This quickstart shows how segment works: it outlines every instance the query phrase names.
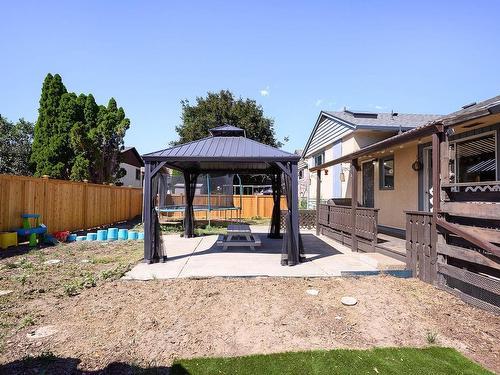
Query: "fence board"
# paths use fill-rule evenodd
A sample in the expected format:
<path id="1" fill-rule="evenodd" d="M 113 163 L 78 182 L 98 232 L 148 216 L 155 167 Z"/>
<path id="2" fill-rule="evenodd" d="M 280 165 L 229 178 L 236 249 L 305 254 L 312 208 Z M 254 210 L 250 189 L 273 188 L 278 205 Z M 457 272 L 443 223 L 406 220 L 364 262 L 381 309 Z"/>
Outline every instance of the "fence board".
<path id="1" fill-rule="evenodd" d="M 45 224 L 50 232 L 65 230 L 71 231 L 99 226 L 130 219 L 141 214 L 142 210 L 142 189 L 104 185 L 89 184 L 78 182 L 6 175 L 0 175 L 0 232 L 18 228 L 22 226 L 21 213 L 36 213 L 41 215 L 41 222 Z"/>

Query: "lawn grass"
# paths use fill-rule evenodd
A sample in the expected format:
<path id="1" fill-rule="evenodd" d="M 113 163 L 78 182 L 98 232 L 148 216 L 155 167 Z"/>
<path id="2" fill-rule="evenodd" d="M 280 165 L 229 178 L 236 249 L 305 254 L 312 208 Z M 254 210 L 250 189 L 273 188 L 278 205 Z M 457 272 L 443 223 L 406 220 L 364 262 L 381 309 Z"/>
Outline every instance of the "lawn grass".
<path id="1" fill-rule="evenodd" d="M 192 375 L 225 374 L 236 374 L 240 375 L 251 374 L 267 374 L 271 375 L 286 374 L 377 374 L 416 374 L 420 375 L 461 374 L 465 375 L 480 374 L 492 374 L 492 373 L 466 358 L 452 348 L 433 347 L 426 348 L 379 348 L 368 350 L 350 350 L 342 349 L 326 351 L 291 352 L 266 355 L 258 355 L 228 358 L 200 358 L 185 360 L 177 360 L 172 367 L 171 375 L 188 374 Z"/>
<path id="2" fill-rule="evenodd" d="M 195 235 L 199 236 L 224 234 L 228 233 L 226 229 L 228 225 L 239 223 L 238 221 L 213 219 L 208 226 L 208 220 L 195 220 Z M 177 220 L 167 224 L 161 224 L 160 226 L 162 234 L 182 234 L 184 230 L 182 221 Z M 251 225 L 270 225 L 270 218 L 265 218 L 255 217 L 248 219 L 243 219 L 241 223 Z M 142 223 L 135 226 L 133 229 L 143 231 L 143 225 Z"/>

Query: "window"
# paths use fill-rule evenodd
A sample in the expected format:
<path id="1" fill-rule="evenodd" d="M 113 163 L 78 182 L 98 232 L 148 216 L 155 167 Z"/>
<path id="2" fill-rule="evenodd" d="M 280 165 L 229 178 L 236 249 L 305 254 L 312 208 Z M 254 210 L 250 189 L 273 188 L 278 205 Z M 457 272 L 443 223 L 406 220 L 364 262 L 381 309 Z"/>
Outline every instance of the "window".
<path id="1" fill-rule="evenodd" d="M 380 181 L 380 190 L 394 190 L 394 159 L 391 155 L 391 157 L 380 159 L 379 165 Z"/>
<path id="2" fill-rule="evenodd" d="M 141 178 L 141 173 L 140 169 L 136 168 L 135 174 L 135 178 L 136 180 L 140 180 Z"/>
<path id="3" fill-rule="evenodd" d="M 496 150 L 496 142 L 494 133 L 486 136 L 456 142 L 455 147 L 455 166 L 456 182 L 460 183 L 473 182 L 496 181 L 496 160 L 495 156 Z"/>
<path id="4" fill-rule="evenodd" d="M 298 177 L 299 179 L 303 179 L 304 177 L 304 169 L 300 169 L 298 172 Z"/>
<path id="5" fill-rule="evenodd" d="M 314 158 L 314 166 L 318 166 L 324 163 L 324 153 L 320 153 L 322 154 L 315 155 Z"/>

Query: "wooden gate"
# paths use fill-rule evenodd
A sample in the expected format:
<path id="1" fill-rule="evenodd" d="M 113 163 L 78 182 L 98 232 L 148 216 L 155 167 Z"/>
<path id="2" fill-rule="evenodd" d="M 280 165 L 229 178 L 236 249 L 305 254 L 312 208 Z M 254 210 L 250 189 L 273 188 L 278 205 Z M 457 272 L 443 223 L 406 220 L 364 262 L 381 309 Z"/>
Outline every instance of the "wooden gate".
<path id="1" fill-rule="evenodd" d="M 436 229 L 432 214 L 433 213 L 409 211 L 406 214 L 406 262 L 407 268 L 411 270 L 414 276 L 428 283 L 435 283 L 437 276 L 437 271 L 436 264 L 437 260 L 436 243 Z"/>

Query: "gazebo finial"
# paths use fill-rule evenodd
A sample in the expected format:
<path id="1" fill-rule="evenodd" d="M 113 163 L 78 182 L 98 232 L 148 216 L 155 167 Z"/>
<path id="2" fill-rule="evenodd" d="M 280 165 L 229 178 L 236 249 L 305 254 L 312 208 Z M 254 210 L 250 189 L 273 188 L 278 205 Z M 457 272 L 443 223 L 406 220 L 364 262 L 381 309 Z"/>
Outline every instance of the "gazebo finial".
<path id="1" fill-rule="evenodd" d="M 245 130 L 232 125 L 226 124 L 221 126 L 220 126 L 210 129 L 209 131 L 213 137 L 246 137 L 246 134 Z"/>

